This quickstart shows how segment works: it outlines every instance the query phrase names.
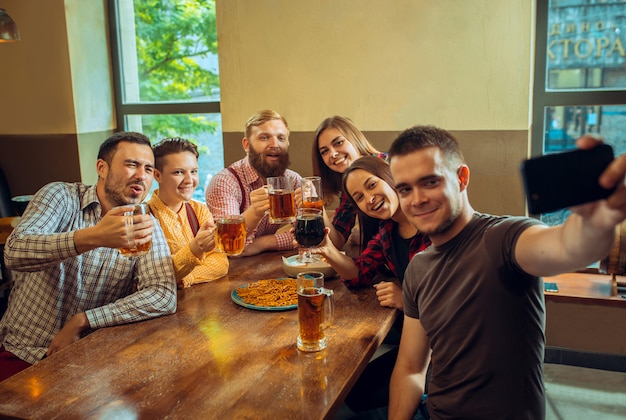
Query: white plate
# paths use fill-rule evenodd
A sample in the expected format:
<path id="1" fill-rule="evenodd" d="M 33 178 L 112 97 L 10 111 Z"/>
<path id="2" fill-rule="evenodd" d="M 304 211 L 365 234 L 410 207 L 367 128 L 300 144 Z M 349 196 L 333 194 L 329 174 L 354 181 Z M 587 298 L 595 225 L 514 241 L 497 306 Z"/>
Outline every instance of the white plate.
<path id="1" fill-rule="evenodd" d="M 294 255 L 289 257 L 282 257 L 283 263 L 283 269 L 288 276 L 296 278 L 297 274 L 304 271 L 318 271 L 323 273 L 325 278 L 330 278 L 336 275 L 336 271 L 326 262 L 322 260 L 310 263 L 305 263 L 298 261 L 298 255 Z"/>

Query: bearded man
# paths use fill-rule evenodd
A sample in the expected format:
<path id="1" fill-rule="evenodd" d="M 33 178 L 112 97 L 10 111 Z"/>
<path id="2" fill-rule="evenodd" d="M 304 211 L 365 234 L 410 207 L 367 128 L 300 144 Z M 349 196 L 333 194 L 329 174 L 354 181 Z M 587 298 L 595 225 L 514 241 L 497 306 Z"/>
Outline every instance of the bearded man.
<path id="1" fill-rule="evenodd" d="M 127 245 L 125 213 L 131 210 L 145 198 L 153 180 L 154 158 L 149 139 L 141 133 L 121 132 L 109 137 L 100 147 L 96 164 L 98 180 L 94 187 L 81 183 L 53 182 L 40 189 L 31 200 L 20 221 L 7 240 L 5 259 L 7 267 L 12 270 L 14 283 L 6 312 L 0 322 L 0 381 L 20 371 L 71 344 L 95 329 L 133 322 L 176 312 L 176 283 L 169 248 L 159 224 L 150 215 L 134 216 L 134 239 L 138 246 L 151 240 L 151 248 L 147 254 L 131 259 L 122 256 L 117 249 Z"/>
<path id="2" fill-rule="evenodd" d="M 206 192 L 206 202 L 214 217 L 218 217 L 235 214 L 243 214 L 247 232 L 247 242 L 242 256 L 255 255 L 265 251 L 294 249 L 294 235 L 288 230 L 277 232 L 282 225 L 270 223 L 268 215 L 269 205 L 269 194 L 266 186 L 268 177 L 286 176 L 291 182 L 295 190 L 301 187 L 301 175 L 287 168 L 290 164 L 288 151 L 289 143 L 289 130 L 287 121 L 274 110 L 263 110 L 250 117 L 245 124 L 245 133 L 242 144 L 247 156 L 219 172 L 211 180 Z"/>

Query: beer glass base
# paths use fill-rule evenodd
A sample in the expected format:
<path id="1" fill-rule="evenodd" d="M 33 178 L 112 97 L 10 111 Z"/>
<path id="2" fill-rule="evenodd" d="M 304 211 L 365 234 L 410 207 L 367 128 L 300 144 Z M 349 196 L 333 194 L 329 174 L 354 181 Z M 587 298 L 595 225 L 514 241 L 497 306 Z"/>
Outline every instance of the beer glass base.
<path id="1" fill-rule="evenodd" d="M 314 254 L 310 256 L 299 255 L 296 259 L 297 262 L 306 264 L 307 263 L 316 263 L 321 261 L 321 257 L 318 254 Z"/>
<path id="2" fill-rule="evenodd" d="M 273 218 L 271 216 L 269 220 L 271 224 L 281 224 L 294 223 L 296 219 L 294 215 L 293 217 L 281 218 Z"/>
<path id="3" fill-rule="evenodd" d="M 324 338 L 315 342 L 302 342 L 300 335 L 297 338 L 297 348 L 302 351 L 307 352 L 315 352 L 323 350 L 327 347 L 327 337 Z"/>
<path id="4" fill-rule="evenodd" d="M 119 252 L 121 256 L 129 259 L 133 259 L 139 257 L 148 253 L 148 251 L 134 252 L 128 253 L 130 252 L 122 251 L 118 249 Z"/>

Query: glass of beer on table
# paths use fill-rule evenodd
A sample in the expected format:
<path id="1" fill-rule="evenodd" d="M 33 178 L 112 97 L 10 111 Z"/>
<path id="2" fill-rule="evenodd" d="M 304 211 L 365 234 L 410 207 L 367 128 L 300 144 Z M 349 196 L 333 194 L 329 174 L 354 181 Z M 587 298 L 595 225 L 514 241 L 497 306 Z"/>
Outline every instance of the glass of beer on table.
<path id="1" fill-rule="evenodd" d="M 276 224 L 290 223 L 295 222 L 296 210 L 293 185 L 289 178 L 283 176 L 279 177 L 268 177 L 267 180 L 268 184 L 270 220 L 271 223 Z"/>
<path id="2" fill-rule="evenodd" d="M 118 249 L 122 256 L 130 258 L 141 256 L 149 252 L 151 245 L 151 240 L 143 244 L 136 245 L 135 241 L 134 228 L 134 221 L 137 215 L 149 215 L 150 213 L 149 207 L 147 203 L 134 204 L 134 210 L 132 211 L 125 212 L 123 216 L 125 220 L 127 241 L 127 246 Z"/>
<path id="3" fill-rule="evenodd" d="M 334 291 L 324 288 L 324 275 L 320 272 L 308 271 L 299 273 L 296 280 L 297 284 L 298 306 L 299 334 L 297 338 L 297 348 L 302 351 L 309 352 L 313 352 L 323 350 L 327 345 L 328 340 L 325 331 L 332 323 L 334 315 Z"/>
<path id="4" fill-rule="evenodd" d="M 321 185 L 321 178 L 318 176 L 313 176 L 309 177 L 302 178 L 302 193 L 303 207 L 308 208 L 313 208 L 323 210 L 323 199 Z"/>
<path id="5" fill-rule="evenodd" d="M 236 256 L 241 254 L 244 249 L 246 241 L 246 232 L 244 219 L 243 215 L 236 214 L 238 215 L 230 215 L 215 218 L 216 228 L 216 243 L 219 250 L 230 256 Z"/>

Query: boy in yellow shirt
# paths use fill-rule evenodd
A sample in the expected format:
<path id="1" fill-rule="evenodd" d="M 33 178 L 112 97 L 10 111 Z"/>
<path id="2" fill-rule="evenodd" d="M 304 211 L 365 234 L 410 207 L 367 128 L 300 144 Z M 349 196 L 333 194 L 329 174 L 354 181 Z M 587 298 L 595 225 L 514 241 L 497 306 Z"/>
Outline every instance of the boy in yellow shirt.
<path id="1" fill-rule="evenodd" d="M 187 140 L 180 138 L 168 138 L 153 146 L 155 158 L 154 178 L 159 184 L 159 189 L 155 190 L 148 203 L 153 214 L 159 221 L 170 248 L 172 255 L 178 287 L 188 287 L 192 285 L 217 279 L 227 274 L 229 265 L 227 255 L 216 249 L 214 239 L 214 220 L 206 205 L 191 199 L 199 181 L 198 170 L 198 158 L 199 154 L 195 145 Z"/>

